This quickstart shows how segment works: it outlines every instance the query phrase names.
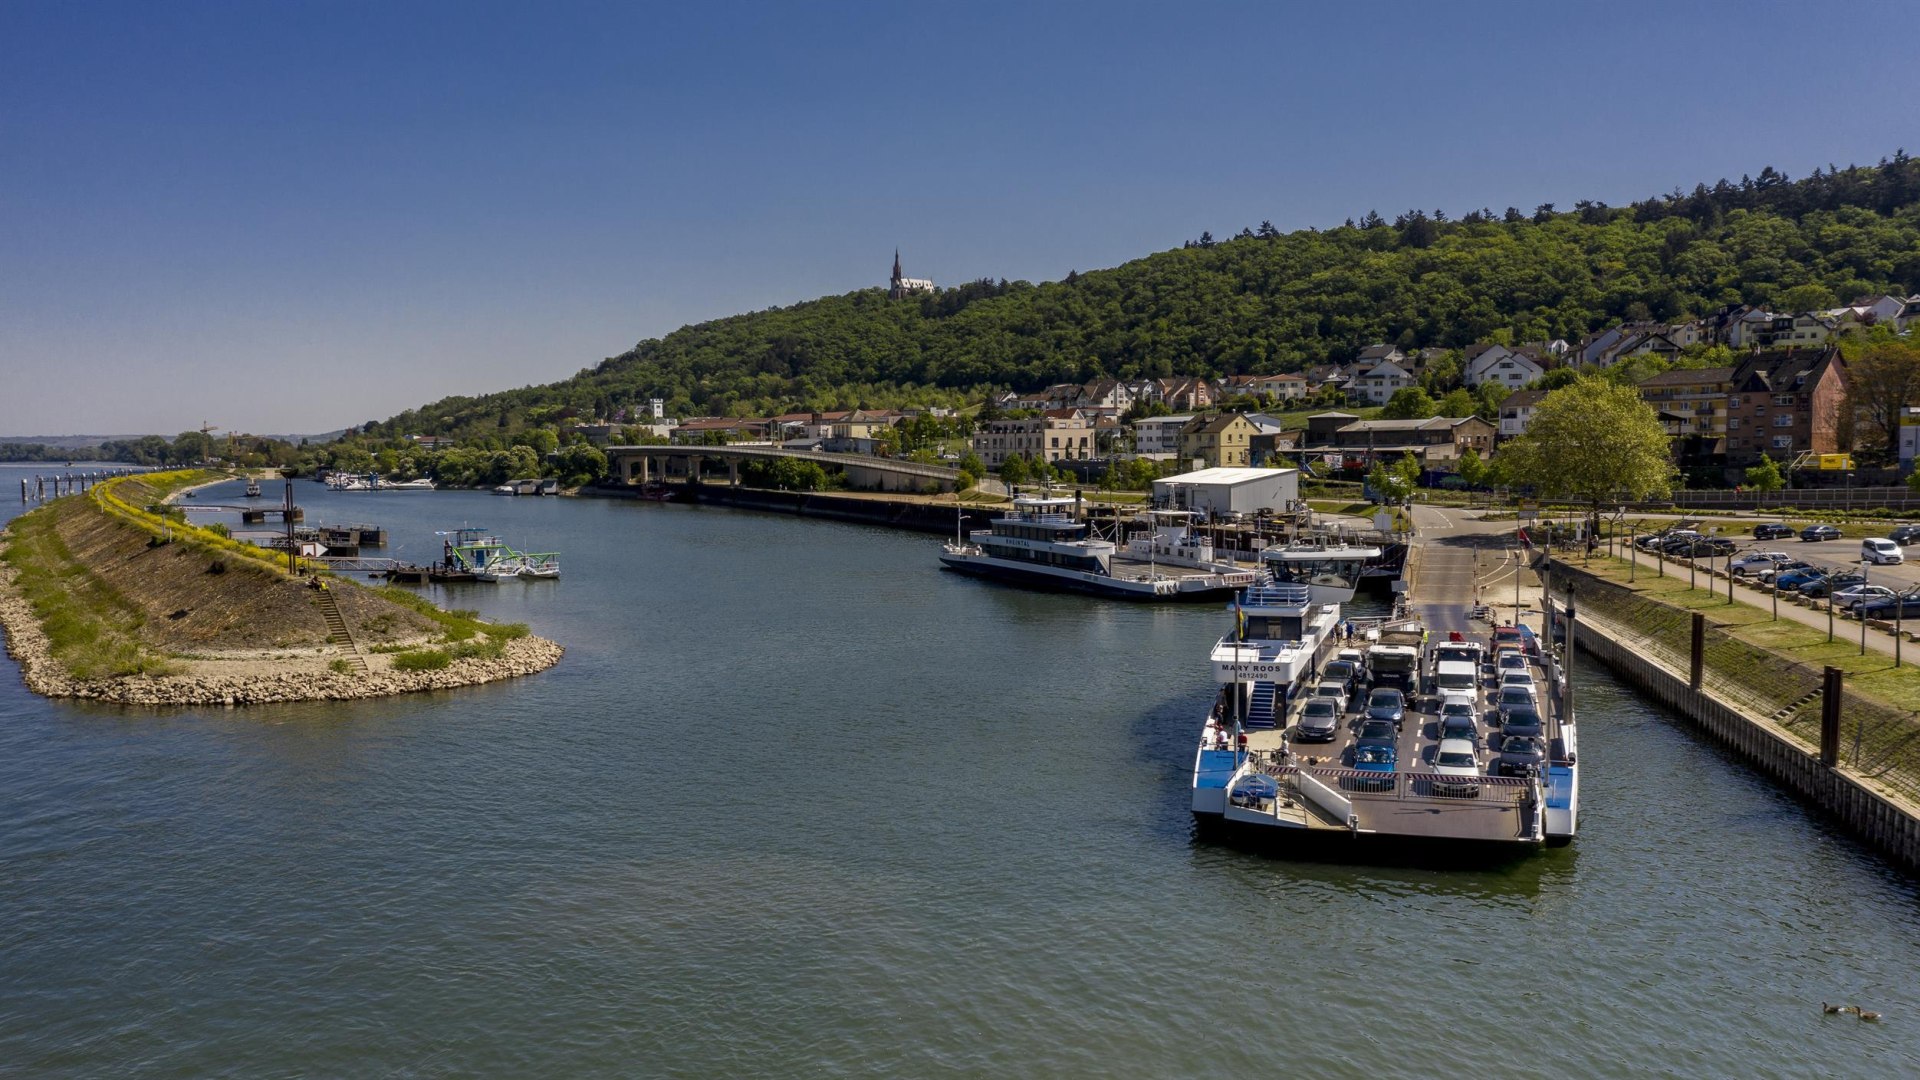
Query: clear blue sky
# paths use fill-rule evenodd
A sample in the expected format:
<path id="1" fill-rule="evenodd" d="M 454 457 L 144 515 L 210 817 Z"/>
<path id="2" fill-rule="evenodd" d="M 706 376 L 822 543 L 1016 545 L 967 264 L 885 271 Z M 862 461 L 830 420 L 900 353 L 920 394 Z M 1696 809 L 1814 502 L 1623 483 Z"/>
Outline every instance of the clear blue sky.
<path id="1" fill-rule="evenodd" d="M 1053 279 L 1270 219 L 1282 229 L 1337 223 L 1370 210 L 1503 208 L 1592 197 L 1615 203 L 1773 165 L 1794 175 L 1920 147 L 1912 112 L 1920 92 L 1909 14 L 1898 5 L 1704 4 L 970 4 L 14 3 L 0 9 L 0 434 L 177 432 L 202 422 L 256 432 L 322 432 L 435 399 L 557 379 L 685 323 L 882 283 L 897 244 L 913 277 Z"/>

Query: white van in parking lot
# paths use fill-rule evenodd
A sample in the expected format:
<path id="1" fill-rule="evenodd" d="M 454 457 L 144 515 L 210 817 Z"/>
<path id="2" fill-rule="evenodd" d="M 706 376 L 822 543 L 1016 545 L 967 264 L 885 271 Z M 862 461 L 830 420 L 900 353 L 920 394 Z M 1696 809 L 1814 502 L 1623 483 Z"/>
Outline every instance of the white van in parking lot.
<path id="1" fill-rule="evenodd" d="M 1877 564 L 1899 564 L 1903 562 L 1903 553 L 1900 545 L 1891 539 L 1877 538 L 1867 538 L 1862 541 L 1861 555 L 1863 560 Z"/>

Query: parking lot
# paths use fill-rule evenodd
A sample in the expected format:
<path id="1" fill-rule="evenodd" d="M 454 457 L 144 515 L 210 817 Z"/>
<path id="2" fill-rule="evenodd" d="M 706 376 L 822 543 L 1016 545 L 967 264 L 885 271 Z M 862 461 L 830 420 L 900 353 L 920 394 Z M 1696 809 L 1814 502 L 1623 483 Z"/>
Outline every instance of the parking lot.
<path id="1" fill-rule="evenodd" d="M 1797 538 L 1757 541 L 1749 534 L 1721 533 L 1721 537 L 1733 541 L 1736 546 L 1735 558 L 1749 551 L 1778 551 L 1820 567 L 1860 569 L 1861 541 L 1856 538 L 1825 541 L 1803 541 Z M 1868 581 L 1902 591 L 1920 585 L 1920 546 L 1909 546 L 1903 550 L 1908 561 L 1895 565 L 1873 565 L 1866 570 Z M 1724 561 L 1716 558 L 1713 565 L 1722 566 Z"/>

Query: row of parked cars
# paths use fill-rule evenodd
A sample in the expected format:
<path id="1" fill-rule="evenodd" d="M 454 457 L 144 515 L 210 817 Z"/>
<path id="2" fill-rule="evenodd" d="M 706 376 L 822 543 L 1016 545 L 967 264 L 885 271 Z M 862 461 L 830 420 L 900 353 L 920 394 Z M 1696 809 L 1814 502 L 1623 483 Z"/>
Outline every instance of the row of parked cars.
<path id="1" fill-rule="evenodd" d="M 1756 579 L 1783 593 L 1794 593 L 1814 599 L 1829 599 L 1834 607 L 1870 618 L 1890 619 L 1920 616 L 1920 588 L 1903 591 L 1870 582 L 1863 572 L 1845 567 L 1826 567 L 1813 564 L 1779 551 L 1751 551 L 1732 560 L 1729 571 L 1737 577 Z"/>
<path id="2" fill-rule="evenodd" d="M 1496 650 L 1490 658 L 1479 646 L 1456 641 L 1437 644 L 1433 653 L 1442 659 L 1450 646 L 1473 656 L 1477 683 L 1482 675 L 1489 683 L 1486 723 L 1500 729 L 1498 736 L 1481 737 L 1482 712 L 1478 685 L 1464 693 L 1438 688 L 1439 702 L 1434 759 L 1429 769 L 1435 793 L 1465 796 L 1479 793 L 1483 748 L 1494 752 L 1485 765 L 1503 775 L 1520 775 L 1545 766 L 1547 751 L 1544 724 L 1531 667 L 1517 642 Z M 1328 742 L 1335 739 L 1346 722 L 1349 705 L 1359 699 L 1351 764 L 1358 772 L 1393 773 L 1398 767 L 1398 742 L 1413 704 L 1399 687 L 1369 685 L 1363 661 L 1343 656 L 1327 664 L 1312 696 L 1305 702 L 1295 724 L 1294 739 L 1300 742 Z"/>
<path id="3" fill-rule="evenodd" d="M 1642 537 L 1636 543 L 1641 550 L 1673 557 L 1702 558 L 1718 558 L 1732 555 L 1738 547 L 1730 538 L 1703 535 L 1689 528 L 1674 528 Z M 1885 538 L 1864 538 L 1860 555 L 1864 560 L 1878 564 L 1897 564 L 1904 561 L 1903 546 L 1920 542 L 1920 525 L 1903 525 L 1895 528 Z M 1798 538 L 1805 543 L 1842 539 L 1842 531 L 1834 525 L 1816 524 L 1798 530 Z M 1779 523 L 1764 523 L 1753 527 L 1753 537 L 1760 541 L 1791 538 L 1797 534 L 1791 526 Z"/>

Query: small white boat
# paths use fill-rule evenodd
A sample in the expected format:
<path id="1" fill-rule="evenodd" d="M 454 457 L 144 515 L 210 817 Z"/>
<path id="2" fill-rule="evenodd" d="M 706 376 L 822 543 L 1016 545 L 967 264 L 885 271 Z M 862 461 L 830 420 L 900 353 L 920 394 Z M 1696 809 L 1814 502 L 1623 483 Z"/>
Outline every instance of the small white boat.
<path id="1" fill-rule="evenodd" d="M 421 478 L 413 480 L 400 482 L 388 482 L 383 485 L 382 490 L 395 490 L 399 491 L 420 490 L 435 490 L 435 486 L 432 480 L 428 478 Z"/>

